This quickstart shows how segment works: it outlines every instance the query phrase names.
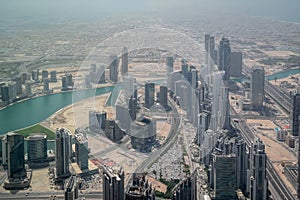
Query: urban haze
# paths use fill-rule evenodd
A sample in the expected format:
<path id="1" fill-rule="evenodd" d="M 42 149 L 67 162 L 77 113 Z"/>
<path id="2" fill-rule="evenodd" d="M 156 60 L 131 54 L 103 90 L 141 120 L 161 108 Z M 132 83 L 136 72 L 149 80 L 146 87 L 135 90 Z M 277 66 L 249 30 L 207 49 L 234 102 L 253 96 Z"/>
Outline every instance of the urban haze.
<path id="1" fill-rule="evenodd" d="M 183 200 L 300 200 L 300 26 L 300 0 L 130 0 L 126 1 L 116 0 L 63 0 L 42 0 L 38 1 L 0 0 L 0 199 L 58 199 L 151 200 L 160 199 Z"/>

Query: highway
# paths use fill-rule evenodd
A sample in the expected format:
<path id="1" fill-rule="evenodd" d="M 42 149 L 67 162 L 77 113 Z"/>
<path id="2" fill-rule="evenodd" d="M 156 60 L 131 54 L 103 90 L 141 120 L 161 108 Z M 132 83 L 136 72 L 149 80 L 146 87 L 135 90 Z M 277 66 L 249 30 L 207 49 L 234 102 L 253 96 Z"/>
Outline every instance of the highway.
<path id="1" fill-rule="evenodd" d="M 169 100 L 169 105 L 171 106 L 172 110 L 169 116 L 172 116 L 172 124 L 170 132 L 166 140 L 158 150 L 154 152 L 151 152 L 146 160 L 145 160 L 136 168 L 135 173 L 140 173 L 144 172 L 146 168 L 147 168 L 156 160 L 170 148 L 174 143 L 177 137 L 176 137 L 179 132 L 179 128 L 181 120 L 180 121 L 180 116 L 175 105 L 175 102 L 171 99 L 168 96 Z M 130 182 L 132 178 L 132 174 L 128 181 L 126 185 L 128 185 L 125 187 L 128 187 Z"/>

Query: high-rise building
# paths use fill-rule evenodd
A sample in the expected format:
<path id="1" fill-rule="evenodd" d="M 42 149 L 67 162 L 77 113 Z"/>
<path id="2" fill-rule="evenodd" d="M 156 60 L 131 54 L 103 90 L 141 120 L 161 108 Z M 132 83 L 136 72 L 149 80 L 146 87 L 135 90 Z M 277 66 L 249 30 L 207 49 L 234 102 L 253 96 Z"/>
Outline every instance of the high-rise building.
<path id="1" fill-rule="evenodd" d="M 115 83 L 118 82 L 118 59 L 117 55 L 111 55 L 109 59 L 110 59 L 109 72 L 109 77 L 111 81 Z"/>
<path id="2" fill-rule="evenodd" d="M 65 178 L 70 176 L 69 165 L 69 160 L 71 156 L 71 134 L 69 130 L 65 128 L 58 128 L 56 131 L 55 148 L 55 152 L 56 172 L 56 177 L 59 178 Z"/>
<path id="3" fill-rule="evenodd" d="M 107 117 L 107 113 L 103 111 L 103 112 L 94 111 L 90 111 L 89 114 L 89 127 L 90 131 L 97 132 L 102 131 L 100 130 L 104 131 L 105 127 L 105 121 Z"/>
<path id="4" fill-rule="evenodd" d="M 50 91 L 49 86 L 49 79 L 48 78 L 44 78 L 43 83 L 43 92 L 47 93 L 48 92 Z"/>
<path id="5" fill-rule="evenodd" d="M 167 57 L 166 60 L 167 71 L 167 75 L 168 75 L 173 72 L 174 64 L 174 58 L 172 57 Z"/>
<path id="6" fill-rule="evenodd" d="M 76 176 L 71 176 L 66 182 L 66 183 L 64 187 L 65 189 L 64 194 L 65 200 L 74 200 L 78 199 L 79 195 L 78 194 L 78 182 Z"/>
<path id="7" fill-rule="evenodd" d="M 159 102 L 162 107 L 167 108 L 168 108 L 168 88 L 165 86 L 160 86 L 159 98 Z"/>
<path id="8" fill-rule="evenodd" d="M 57 82 L 57 72 L 55 71 L 51 71 L 50 74 L 50 81 L 53 82 Z"/>
<path id="9" fill-rule="evenodd" d="M 28 157 L 28 162 L 30 166 L 37 166 L 40 164 L 47 163 L 48 159 L 47 152 L 47 136 L 45 135 L 37 134 L 35 135 L 29 136 L 27 139 Z"/>
<path id="10" fill-rule="evenodd" d="M 4 104 L 8 104 L 10 103 L 9 88 L 7 84 L 5 84 L 1 86 L 2 102 L 3 100 Z"/>
<path id="11" fill-rule="evenodd" d="M 133 95 L 134 97 L 135 88 L 136 90 L 135 86 L 136 80 L 132 76 L 126 75 L 124 77 L 123 75 L 124 87 L 124 98 L 125 98 L 124 100 L 127 104 L 128 102 L 128 101 Z"/>
<path id="12" fill-rule="evenodd" d="M 6 136 L 4 135 L 0 135 L 0 165 L 4 164 L 3 163 L 3 157 L 2 152 L 3 154 L 2 145 L 3 147 L 2 143 L 2 139 Z"/>
<path id="13" fill-rule="evenodd" d="M 192 78 L 191 85 L 194 90 L 198 87 L 198 71 L 196 69 L 192 69 L 191 71 L 192 75 Z"/>
<path id="14" fill-rule="evenodd" d="M 8 81 L 7 83 L 9 91 L 9 101 L 12 102 L 16 99 L 17 91 L 16 86 L 16 82 L 12 81 Z"/>
<path id="15" fill-rule="evenodd" d="M 153 83 L 148 82 L 146 83 L 145 84 L 145 107 L 149 109 L 154 105 L 154 101 L 155 89 L 155 84 Z"/>
<path id="16" fill-rule="evenodd" d="M 230 68 L 229 72 L 230 71 L 229 75 L 232 77 L 241 77 L 242 75 L 242 53 L 240 52 L 231 52 L 230 57 Z"/>
<path id="17" fill-rule="evenodd" d="M 266 160 L 267 158 L 265 152 L 265 146 L 261 140 L 257 138 L 255 138 L 254 142 L 251 148 L 250 161 L 250 179 L 248 185 L 249 183 L 250 189 L 250 200 L 263 200 L 267 199 L 267 189 L 268 185 L 266 177 Z"/>
<path id="18" fill-rule="evenodd" d="M 137 99 L 132 97 L 132 98 L 129 99 L 129 103 L 128 108 L 129 106 L 129 115 L 130 113 L 131 120 L 136 120 L 137 108 Z"/>
<path id="19" fill-rule="evenodd" d="M 251 72 L 250 89 L 251 105 L 253 109 L 260 109 L 263 107 L 264 97 L 264 89 L 265 73 L 263 68 L 258 66 L 254 66 Z"/>
<path id="20" fill-rule="evenodd" d="M 127 132 L 131 131 L 130 130 L 131 117 L 129 113 L 129 109 L 127 105 L 126 104 L 122 105 L 117 104 L 115 107 L 116 107 L 116 121 L 117 119 L 120 123 L 120 128 Z"/>
<path id="21" fill-rule="evenodd" d="M 30 74 L 26 73 L 28 72 L 23 72 L 21 75 L 22 84 L 26 84 L 24 83 L 28 80 L 30 80 Z"/>
<path id="22" fill-rule="evenodd" d="M 236 195 L 237 184 L 236 183 L 236 156 L 233 154 L 225 155 L 221 154 L 223 155 L 214 155 L 213 158 L 213 171 L 214 183 L 215 199 L 218 200 L 231 199 L 235 199 Z"/>
<path id="23" fill-rule="evenodd" d="M 37 70 L 33 70 L 32 73 L 32 80 L 37 81 L 39 79 L 38 75 Z"/>
<path id="24" fill-rule="evenodd" d="M 229 96 L 229 88 L 227 87 L 221 87 L 221 100 L 220 102 L 221 120 L 220 124 L 221 128 L 225 129 L 229 129 L 230 121 L 230 113 Z"/>
<path id="25" fill-rule="evenodd" d="M 236 154 L 237 160 L 236 164 L 237 180 L 237 188 L 241 189 L 244 193 L 246 190 L 247 181 L 247 177 L 248 159 L 249 155 L 246 151 L 246 143 L 243 141 L 238 141 L 236 144 Z"/>
<path id="26" fill-rule="evenodd" d="M 134 173 L 133 175 L 132 182 L 128 188 L 127 186 L 127 189 L 125 193 L 125 200 L 155 200 L 155 190 L 152 186 L 152 184 L 147 181 L 145 175 L 141 175 L 137 174 Z"/>
<path id="27" fill-rule="evenodd" d="M 172 193 L 172 200 L 196 200 L 197 198 L 197 175 L 195 170 L 191 175 L 181 181 L 173 188 Z"/>
<path id="28" fill-rule="evenodd" d="M 205 63 L 208 64 L 208 60 L 210 56 L 209 53 L 209 46 L 210 42 L 209 44 L 210 36 L 209 34 L 205 34 L 205 56 L 206 54 L 205 59 Z"/>
<path id="29" fill-rule="evenodd" d="M 220 42 L 219 46 L 218 55 L 218 69 L 220 70 L 224 70 L 225 72 L 223 79 L 225 80 L 229 80 L 230 76 L 230 57 L 231 51 L 230 44 L 228 39 L 223 37 Z"/>
<path id="30" fill-rule="evenodd" d="M 75 135 L 75 158 L 76 162 L 82 171 L 88 169 L 89 150 L 88 147 L 88 141 L 84 134 L 82 133 L 78 133 L 76 134 Z"/>
<path id="31" fill-rule="evenodd" d="M 292 117 L 291 115 L 292 125 L 292 135 L 294 136 L 298 136 L 299 134 L 299 121 L 298 119 L 300 115 L 300 93 L 296 92 L 292 94 L 292 111 L 291 113 Z"/>
<path id="32" fill-rule="evenodd" d="M 67 81 L 67 77 L 66 76 L 62 76 L 62 80 L 61 78 L 62 82 L 62 86 L 61 89 L 62 91 L 66 91 L 68 88 Z"/>
<path id="33" fill-rule="evenodd" d="M 298 170 L 297 185 L 297 196 L 299 200 L 300 198 L 300 144 L 298 147 Z M 300 132 L 299 130 L 298 136 L 299 142 L 300 140 Z M 300 117 L 298 117 L 298 121 L 299 125 L 300 126 Z M 300 127 L 299 127 L 299 128 L 300 131 Z"/>
<path id="34" fill-rule="evenodd" d="M 17 95 L 21 95 L 22 93 L 22 81 L 20 76 L 18 76 L 14 78 L 14 80 L 16 84 L 16 93 Z"/>
<path id="35" fill-rule="evenodd" d="M 116 165 L 111 168 L 107 166 L 105 166 L 102 168 L 103 174 L 103 200 L 124 200 L 124 172 L 122 167 Z"/>
<path id="36" fill-rule="evenodd" d="M 209 53 L 208 63 L 210 67 L 214 67 L 216 64 L 216 59 L 214 51 L 215 53 L 215 38 L 212 36 L 210 36 L 209 41 L 208 51 Z"/>
<path id="37" fill-rule="evenodd" d="M 128 51 L 126 47 L 123 48 L 121 59 L 122 57 L 122 65 L 121 70 L 122 76 L 128 73 Z"/>
<path id="38" fill-rule="evenodd" d="M 68 87 L 73 87 L 74 83 L 73 81 L 73 77 L 71 73 L 67 73 L 65 74 L 66 78 L 66 83 Z"/>
<path id="39" fill-rule="evenodd" d="M 11 179 L 17 178 L 21 178 L 26 177 L 25 163 L 24 154 L 24 137 L 21 135 L 14 133 L 8 133 L 3 140 L 4 148 L 1 148 L 5 151 L 8 151 L 3 153 L 4 156 L 8 156 L 7 157 L 3 159 L 7 159 L 7 170 L 8 178 L 13 178 Z"/>
<path id="40" fill-rule="evenodd" d="M 25 95 L 28 96 L 32 96 L 32 86 L 34 83 L 35 82 L 31 80 L 27 80 L 25 83 Z"/>
<path id="41" fill-rule="evenodd" d="M 48 78 L 49 74 L 47 70 L 42 70 L 42 80 L 43 82 L 45 78 Z"/>
<path id="42" fill-rule="evenodd" d="M 120 141 L 123 137 L 124 135 L 124 131 L 120 128 L 121 126 L 119 121 L 111 119 L 106 119 L 105 124 L 105 134 L 108 138 L 114 142 L 116 142 Z M 128 135 L 128 132 L 127 133 Z"/>

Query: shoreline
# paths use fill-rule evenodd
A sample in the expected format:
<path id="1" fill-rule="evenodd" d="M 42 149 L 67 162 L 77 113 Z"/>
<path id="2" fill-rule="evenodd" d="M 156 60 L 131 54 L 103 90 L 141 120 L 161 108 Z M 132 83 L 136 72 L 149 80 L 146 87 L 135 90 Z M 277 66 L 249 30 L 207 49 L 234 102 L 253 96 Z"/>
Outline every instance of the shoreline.
<path id="1" fill-rule="evenodd" d="M 0 111 L 15 105 L 19 103 L 20 103 L 30 100 L 35 99 L 41 97 L 54 95 L 62 93 L 67 93 L 79 91 L 92 90 L 94 89 L 95 90 L 108 87 L 113 87 L 116 85 L 108 85 L 104 86 L 91 88 L 75 89 L 66 91 L 54 92 L 55 93 L 45 94 L 35 95 L 31 97 L 25 98 L 19 101 L 17 101 L 13 103 L 11 103 L 5 106 L 0 108 Z"/>

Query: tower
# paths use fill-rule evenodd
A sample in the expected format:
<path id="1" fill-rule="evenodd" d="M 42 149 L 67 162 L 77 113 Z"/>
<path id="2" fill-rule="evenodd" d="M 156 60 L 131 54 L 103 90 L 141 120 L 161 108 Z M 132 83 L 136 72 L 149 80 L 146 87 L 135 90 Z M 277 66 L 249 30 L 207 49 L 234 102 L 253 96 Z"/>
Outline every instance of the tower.
<path id="1" fill-rule="evenodd" d="M 242 59 L 243 57 L 241 52 L 231 52 L 230 57 L 230 68 L 229 72 L 230 71 L 229 75 L 232 77 L 241 77 L 242 75 Z"/>
<path id="2" fill-rule="evenodd" d="M 30 166 L 34 166 L 34 164 L 46 163 L 48 161 L 47 152 L 47 136 L 45 135 L 41 135 L 37 134 L 35 135 L 29 136 L 27 140 L 28 152 L 28 161 Z"/>
<path id="3" fill-rule="evenodd" d="M 291 115 L 293 116 L 291 116 L 292 122 L 292 135 L 294 136 L 298 136 L 299 132 L 299 121 L 298 119 L 300 115 L 300 93 L 296 92 L 294 94 L 293 92 L 292 99 L 292 111 Z"/>
<path id="4" fill-rule="evenodd" d="M 121 59 L 122 57 L 122 65 L 121 70 L 122 76 L 123 76 L 128 73 L 128 51 L 126 47 L 123 48 Z"/>
<path id="5" fill-rule="evenodd" d="M 145 107 L 149 109 L 154 105 L 154 100 L 155 88 L 155 84 L 153 83 L 147 82 L 149 83 L 145 83 Z"/>
<path id="6" fill-rule="evenodd" d="M 82 171 L 88 169 L 88 163 L 89 155 L 88 142 L 87 138 L 80 132 L 75 135 L 75 158 L 76 162 Z"/>
<path id="7" fill-rule="evenodd" d="M 8 168 L 7 172 L 8 174 L 8 178 L 22 178 L 26 176 L 25 164 L 24 153 L 24 137 L 21 135 L 14 133 L 8 133 L 5 140 L 4 144 L 6 145 L 7 153 L 6 152 L 7 158 L 7 162 Z"/>
<path id="8" fill-rule="evenodd" d="M 263 68 L 258 66 L 254 66 L 252 69 L 251 74 L 250 90 L 251 104 L 252 108 L 256 110 L 256 109 L 260 109 L 263 107 L 264 97 L 264 87 L 265 73 Z"/>
<path id="9" fill-rule="evenodd" d="M 115 83 L 118 82 L 118 60 L 117 55 L 111 55 L 109 59 L 110 59 L 109 72 L 109 76 L 111 81 Z"/>
<path id="10" fill-rule="evenodd" d="M 65 178 L 70 176 L 69 165 L 69 161 L 71 153 L 71 134 L 69 130 L 64 128 L 58 128 L 56 131 L 55 148 L 55 152 L 56 172 L 56 176 L 59 178 Z"/>
<path id="11" fill-rule="evenodd" d="M 223 37 L 220 42 L 219 46 L 218 55 L 218 69 L 220 70 L 224 70 L 225 72 L 223 79 L 225 80 L 229 80 L 230 76 L 230 58 L 231 50 L 230 46 L 229 41 L 228 39 Z"/>
<path id="12" fill-rule="evenodd" d="M 103 200 L 124 200 L 124 172 L 122 167 L 116 165 L 111 168 L 104 166 L 102 172 L 103 170 Z"/>
<path id="13" fill-rule="evenodd" d="M 228 155 L 214 155 L 213 161 L 214 163 L 214 170 L 213 168 L 214 173 L 213 178 L 214 176 L 214 184 L 215 198 L 216 200 L 231 199 L 235 198 L 236 194 L 235 190 L 237 189 L 236 180 L 236 156 L 232 154 Z"/>
<path id="14" fill-rule="evenodd" d="M 159 98 L 159 102 L 162 107 L 167 108 L 168 106 L 168 96 L 167 98 L 168 92 L 168 88 L 165 86 L 160 86 Z"/>
<path id="15" fill-rule="evenodd" d="M 254 143 L 252 146 L 251 151 L 252 151 L 250 159 L 250 180 L 247 181 L 250 181 L 250 200 L 263 200 L 267 199 L 267 189 L 266 168 L 266 161 L 265 146 L 262 141 L 261 141 L 257 138 L 256 137 Z"/>
<path id="16" fill-rule="evenodd" d="M 297 196 L 299 200 L 300 198 L 300 146 L 299 144 L 298 151 L 298 170 L 297 185 Z M 298 138 L 300 142 L 300 131 L 298 132 Z M 299 125 L 300 126 L 300 117 L 298 117 L 298 121 Z M 300 128 L 299 126 L 299 131 L 300 129 Z"/>
<path id="17" fill-rule="evenodd" d="M 210 36 L 211 35 L 207 34 L 205 36 L 205 56 L 206 54 L 205 59 L 205 63 L 208 64 L 209 54 L 209 44 Z"/>

